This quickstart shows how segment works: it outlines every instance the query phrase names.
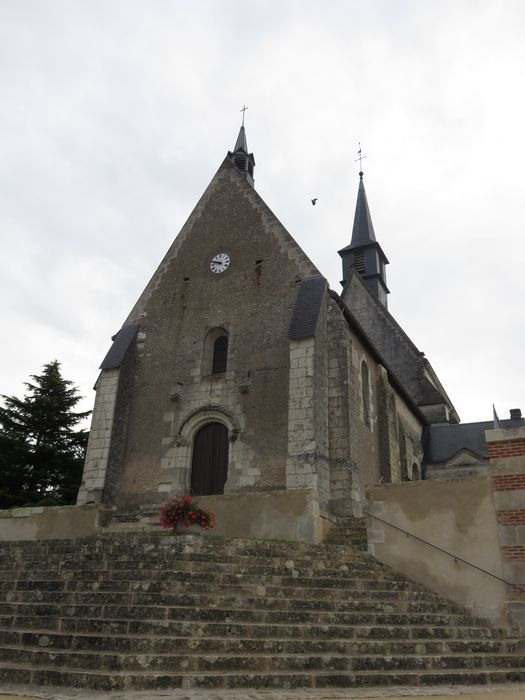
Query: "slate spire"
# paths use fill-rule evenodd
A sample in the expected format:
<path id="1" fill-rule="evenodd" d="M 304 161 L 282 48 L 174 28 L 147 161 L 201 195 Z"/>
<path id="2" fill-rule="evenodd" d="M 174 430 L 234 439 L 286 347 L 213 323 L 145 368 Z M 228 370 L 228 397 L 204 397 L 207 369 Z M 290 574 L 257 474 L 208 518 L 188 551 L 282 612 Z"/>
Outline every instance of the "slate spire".
<path id="1" fill-rule="evenodd" d="M 246 137 L 246 132 L 243 124 L 240 128 L 239 134 L 234 148 L 234 152 L 241 150 L 248 154 L 247 140 Z"/>
<path id="2" fill-rule="evenodd" d="M 376 241 L 374 230 L 367 200 L 363 179 L 363 171 L 359 173 L 360 178 L 353 226 L 351 242 L 352 246 L 363 244 Z"/>
<path id="3" fill-rule="evenodd" d="M 238 169 L 253 187 L 254 184 L 254 179 L 253 175 L 255 163 L 253 153 L 248 153 L 248 149 L 245 129 L 244 124 L 244 115 L 243 118 L 243 123 L 241 126 L 233 152 L 229 151 L 228 155 L 232 160 Z"/>
<path id="4" fill-rule="evenodd" d="M 343 276 L 342 284 L 345 285 L 354 270 L 360 275 L 370 291 L 376 299 L 386 307 L 388 290 L 386 283 L 385 265 L 389 262 L 376 239 L 365 190 L 363 179 L 363 171 L 358 174 L 360 178 L 351 240 L 350 244 L 338 252 L 342 258 Z"/>

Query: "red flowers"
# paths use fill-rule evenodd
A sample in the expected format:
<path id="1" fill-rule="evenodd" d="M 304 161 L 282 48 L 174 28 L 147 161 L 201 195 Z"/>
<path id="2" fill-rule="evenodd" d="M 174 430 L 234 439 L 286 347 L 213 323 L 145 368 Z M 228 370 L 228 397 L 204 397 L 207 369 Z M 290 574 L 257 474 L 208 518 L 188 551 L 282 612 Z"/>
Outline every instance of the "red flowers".
<path id="1" fill-rule="evenodd" d="M 213 528 L 215 524 L 215 514 L 204 510 L 198 505 L 198 501 L 186 495 L 181 497 L 177 496 L 173 497 L 163 506 L 160 517 L 160 523 L 163 528 L 167 528 L 171 530 L 175 533 L 178 525 L 182 522 L 186 528 L 192 524 L 199 525 L 202 529 Z"/>

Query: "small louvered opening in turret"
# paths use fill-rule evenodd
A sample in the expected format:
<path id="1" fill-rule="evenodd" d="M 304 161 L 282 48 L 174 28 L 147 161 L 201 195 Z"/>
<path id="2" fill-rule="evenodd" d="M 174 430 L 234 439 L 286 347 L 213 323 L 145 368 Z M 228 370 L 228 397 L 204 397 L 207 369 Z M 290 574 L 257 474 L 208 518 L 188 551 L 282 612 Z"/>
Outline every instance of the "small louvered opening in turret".
<path id="1" fill-rule="evenodd" d="M 364 251 L 359 251 L 354 253 L 353 265 L 357 272 L 362 273 L 366 272 L 365 265 L 365 255 Z"/>
<path id="2" fill-rule="evenodd" d="M 235 155 L 234 158 L 234 162 L 237 167 L 241 170 L 246 170 L 247 161 L 247 157 L 242 155 Z"/>

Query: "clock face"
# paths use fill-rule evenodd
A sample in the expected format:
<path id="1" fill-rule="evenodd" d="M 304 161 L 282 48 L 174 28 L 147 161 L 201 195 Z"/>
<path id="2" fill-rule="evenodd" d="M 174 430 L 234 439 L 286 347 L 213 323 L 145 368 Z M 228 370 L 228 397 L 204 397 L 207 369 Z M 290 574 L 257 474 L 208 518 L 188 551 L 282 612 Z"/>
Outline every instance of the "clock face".
<path id="1" fill-rule="evenodd" d="M 225 272 L 228 268 L 230 264 L 230 258 L 228 254 L 222 252 L 215 255 L 211 260 L 209 265 L 212 273 L 219 274 Z"/>

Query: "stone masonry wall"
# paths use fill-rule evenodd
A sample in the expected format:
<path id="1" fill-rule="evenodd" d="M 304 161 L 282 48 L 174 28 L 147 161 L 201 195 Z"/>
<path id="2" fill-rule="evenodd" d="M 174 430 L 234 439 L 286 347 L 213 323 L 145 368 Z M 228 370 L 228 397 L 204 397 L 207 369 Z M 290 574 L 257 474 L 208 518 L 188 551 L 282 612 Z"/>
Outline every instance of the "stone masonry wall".
<path id="1" fill-rule="evenodd" d="M 395 406 L 393 412 L 391 409 L 391 402 L 393 397 L 390 390 L 387 373 L 384 367 L 380 366 L 378 371 L 377 390 L 377 413 L 378 419 L 377 423 L 379 452 L 379 473 L 384 483 L 388 483 L 399 480 L 399 445 L 396 433 Z"/>
<path id="2" fill-rule="evenodd" d="M 401 454 L 405 463 L 418 463 L 418 476 L 422 453 L 420 440 L 422 426 L 412 409 L 390 383 L 388 373 L 353 333 L 335 302 L 328 305 L 328 356 L 329 449 L 330 469 L 330 507 L 334 514 L 361 514 L 365 486 L 377 483 L 382 478 L 385 483 L 400 481 L 402 477 L 401 468 Z M 369 375 L 369 422 L 365 421 L 361 367 L 364 360 L 367 364 Z"/>
<path id="3" fill-rule="evenodd" d="M 311 337 L 290 341 L 290 367 L 288 385 L 288 456 L 286 466 L 286 489 L 303 488 L 318 488 L 319 480 L 316 465 L 317 444 L 316 439 L 315 393 L 314 380 L 315 354 L 315 337 Z"/>
<path id="4" fill-rule="evenodd" d="M 111 440 L 119 380 L 119 369 L 108 369 L 101 372 L 96 384 L 96 396 L 87 448 L 83 477 L 77 499 L 77 504 L 81 505 L 92 502 L 101 503 L 106 480 Z"/>
<path id="5" fill-rule="evenodd" d="M 330 470 L 330 497 L 331 509 L 335 514 L 344 515 L 352 514 L 352 500 L 347 497 L 352 491 L 352 473 L 358 468 L 350 459 L 350 424 L 352 368 L 352 340 L 350 330 L 338 307 L 332 303 L 328 310 L 328 383 Z"/>
<path id="6" fill-rule="evenodd" d="M 229 431 L 229 465 L 225 491 L 282 489 L 291 474 L 287 474 L 290 348 L 288 332 L 300 281 L 319 272 L 232 163 L 226 159 L 127 320 L 140 325 L 134 375 L 130 379 L 130 399 L 126 414 L 127 434 L 123 466 L 116 491 L 116 504 L 122 508 L 163 501 L 168 493 L 186 491 L 190 483 L 193 438 L 205 422 L 218 421 Z M 228 334 L 228 365 L 225 373 L 211 375 L 206 350 L 206 337 L 219 328 Z M 229 254 L 231 264 L 221 275 L 210 272 L 210 259 L 220 251 Z M 293 482 L 316 481 L 295 472 Z M 300 450 L 308 453 L 313 449 L 306 443 Z M 296 410 L 308 410 L 305 400 Z"/>
<path id="7" fill-rule="evenodd" d="M 110 505 L 115 502 L 118 483 L 123 469 L 128 437 L 128 420 L 130 401 L 130 395 L 135 369 L 136 354 L 132 345 L 126 352 L 120 363 L 118 386 L 111 432 L 111 441 L 107 464 L 102 502 Z M 141 339 L 140 334 L 137 340 L 140 345 Z"/>
<path id="8" fill-rule="evenodd" d="M 316 457 L 318 479 L 318 488 L 320 503 L 323 510 L 327 510 L 330 493 L 329 433 L 328 367 L 328 353 L 327 346 L 328 342 L 327 323 L 327 304 L 333 305 L 333 301 L 325 293 L 319 316 L 316 330 L 314 356 L 314 397 L 315 419 Z"/>
<path id="9" fill-rule="evenodd" d="M 422 477 L 422 467 L 423 451 L 421 442 L 422 428 L 422 424 L 407 407 L 397 394 L 395 394 L 395 402 L 398 425 L 397 438 L 400 450 L 399 476 L 397 480 L 412 479 L 417 480 Z M 418 474 L 412 474 L 412 464 L 416 464 L 418 468 Z"/>
<path id="10" fill-rule="evenodd" d="M 286 467 L 286 487 L 290 489 L 305 488 L 313 488 L 318 490 L 321 510 L 327 512 L 330 489 L 328 418 L 328 366 L 327 343 L 327 299 L 325 295 L 317 324 L 315 336 L 290 341 L 290 366 L 288 386 L 288 455 Z"/>
<path id="11" fill-rule="evenodd" d="M 354 514 L 359 516 L 364 503 L 363 498 L 366 487 L 372 484 L 377 484 L 380 478 L 377 414 L 377 376 L 378 364 L 355 337 L 352 346 L 352 372 L 353 380 L 351 385 L 350 444 L 350 455 L 352 463 L 356 465 L 353 482 L 352 494 Z M 362 362 L 366 362 L 369 373 L 369 390 L 366 396 L 362 381 Z M 364 401 L 368 401 L 369 421 L 365 419 Z"/>

